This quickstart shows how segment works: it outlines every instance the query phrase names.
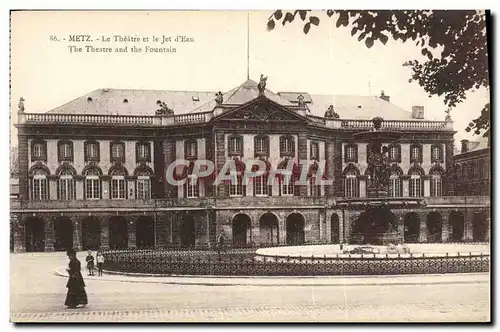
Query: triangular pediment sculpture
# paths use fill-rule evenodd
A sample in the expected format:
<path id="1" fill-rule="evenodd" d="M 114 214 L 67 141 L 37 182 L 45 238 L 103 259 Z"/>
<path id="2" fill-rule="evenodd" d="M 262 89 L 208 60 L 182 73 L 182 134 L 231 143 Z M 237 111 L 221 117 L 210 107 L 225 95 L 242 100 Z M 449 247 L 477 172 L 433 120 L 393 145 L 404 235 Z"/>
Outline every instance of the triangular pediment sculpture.
<path id="1" fill-rule="evenodd" d="M 299 114 L 294 110 L 289 110 L 284 107 L 269 100 L 264 97 L 260 97 L 242 106 L 227 112 L 217 117 L 217 120 L 236 120 L 259 121 L 265 122 L 274 121 L 293 121 L 295 122 L 300 121 L 307 122 L 307 119 Z"/>

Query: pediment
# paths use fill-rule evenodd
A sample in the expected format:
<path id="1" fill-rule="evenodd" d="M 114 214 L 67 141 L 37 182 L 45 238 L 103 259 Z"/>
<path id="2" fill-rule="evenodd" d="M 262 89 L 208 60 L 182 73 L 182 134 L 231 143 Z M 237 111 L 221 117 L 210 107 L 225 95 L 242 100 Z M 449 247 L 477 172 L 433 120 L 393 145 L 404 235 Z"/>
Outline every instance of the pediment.
<path id="1" fill-rule="evenodd" d="M 262 99 L 258 100 L 255 100 L 251 102 L 234 109 L 226 111 L 213 120 L 240 120 L 262 122 L 280 121 L 307 122 L 307 119 L 300 115 L 293 109 L 290 110 L 283 106 L 266 99 Z"/>

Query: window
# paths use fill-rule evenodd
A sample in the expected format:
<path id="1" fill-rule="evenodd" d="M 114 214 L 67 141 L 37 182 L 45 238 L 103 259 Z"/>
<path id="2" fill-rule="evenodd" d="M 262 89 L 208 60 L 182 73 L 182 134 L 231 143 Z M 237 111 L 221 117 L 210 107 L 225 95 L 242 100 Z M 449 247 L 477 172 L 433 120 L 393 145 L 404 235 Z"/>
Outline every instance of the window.
<path id="1" fill-rule="evenodd" d="M 151 160 L 151 147 L 149 142 L 139 142 L 137 143 L 136 144 L 136 162 L 150 162 Z"/>
<path id="2" fill-rule="evenodd" d="M 431 162 L 443 162 L 443 160 L 442 147 L 438 145 L 432 145 L 431 148 Z"/>
<path id="3" fill-rule="evenodd" d="M 402 180 L 399 173 L 395 171 L 393 171 L 390 176 L 389 179 L 389 196 L 392 197 L 402 197 Z"/>
<path id="4" fill-rule="evenodd" d="M 111 162 L 125 162 L 125 144 L 122 142 L 112 142 L 111 144 L 110 142 L 111 158 Z"/>
<path id="5" fill-rule="evenodd" d="M 136 198 L 139 199 L 150 199 L 151 197 L 151 181 L 149 172 L 140 172 L 137 174 L 136 189 Z"/>
<path id="6" fill-rule="evenodd" d="M 268 156 L 269 154 L 269 137 L 260 135 L 255 137 L 254 142 L 254 147 L 255 155 L 258 156 Z"/>
<path id="7" fill-rule="evenodd" d="M 345 192 L 345 196 L 346 198 L 350 198 L 359 197 L 359 182 L 357 177 L 355 173 L 353 172 L 348 172 L 345 176 L 344 182 Z"/>
<path id="8" fill-rule="evenodd" d="M 199 187 L 198 178 L 194 175 L 188 175 L 186 183 L 186 197 L 189 198 L 194 198 L 199 197 Z"/>
<path id="9" fill-rule="evenodd" d="M 230 155 L 243 155 L 243 138 L 240 136 L 230 136 L 228 140 L 228 150 Z"/>
<path id="10" fill-rule="evenodd" d="M 185 159 L 189 159 L 187 160 L 193 159 L 197 159 L 197 141 L 195 140 L 188 140 L 186 141 L 185 142 Z"/>
<path id="11" fill-rule="evenodd" d="M 268 196 L 269 194 L 268 180 L 268 176 L 264 175 L 263 175 L 253 178 L 254 190 L 254 195 L 257 196 Z"/>
<path id="12" fill-rule="evenodd" d="M 37 141 L 32 141 L 31 146 L 31 156 L 32 161 L 36 161 L 38 160 L 43 161 L 47 161 L 47 146 L 45 141 L 39 140 L 35 140 Z"/>
<path id="13" fill-rule="evenodd" d="M 291 136 L 281 136 L 280 139 L 280 157 L 287 156 L 294 156 L 295 149 L 294 138 Z"/>
<path id="14" fill-rule="evenodd" d="M 59 141 L 58 144 L 58 160 L 61 161 L 72 161 L 73 159 L 73 145 L 71 141 Z"/>
<path id="15" fill-rule="evenodd" d="M 421 175 L 419 172 L 415 171 L 411 172 L 410 171 L 409 190 L 409 196 L 412 197 L 419 197 L 423 196 L 422 184 Z"/>
<path id="16" fill-rule="evenodd" d="M 41 170 L 36 170 L 33 174 L 33 178 L 31 180 L 31 194 L 32 200 L 47 200 L 48 198 L 48 191 L 47 174 L 45 171 Z"/>
<path id="17" fill-rule="evenodd" d="M 71 200 L 76 199 L 75 190 L 75 180 L 73 176 L 73 171 L 68 169 L 64 169 L 59 173 L 58 188 L 58 200 Z"/>
<path id="18" fill-rule="evenodd" d="M 415 162 L 422 163 L 422 147 L 419 145 L 411 145 L 410 148 L 410 162 Z"/>
<path id="19" fill-rule="evenodd" d="M 316 176 L 315 174 L 309 178 L 309 188 L 310 196 L 321 196 L 321 189 L 320 185 L 316 185 Z"/>
<path id="20" fill-rule="evenodd" d="M 435 174 L 431 176 L 431 196 L 436 197 L 442 196 L 442 179 L 440 174 Z"/>
<path id="21" fill-rule="evenodd" d="M 319 160 L 319 146 L 318 142 L 311 142 L 310 147 L 310 158 L 314 160 Z"/>
<path id="22" fill-rule="evenodd" d="M 289 176 L 286 176 L 286 175 L 281 178 L 281 190 L 282 196 L 293 196 L 294 194 L 294 189 L 295 179 L 293 175 Z"/>
<path id="23" fill-rule="evenodd" d="M 116 170 L 112 172 L 111 177 L 111 199 L 125 199 L 126 197 L 127 190 L 126 189 L 125 172 L 121 170 Z"/>
<path id="24" fill-rule="evenodd" d="M 85 176 L 85 195 L 86 199 L 100 199 L 101 197 L 101 182 L 99 177 L 100 173 L 97 169 L 90 169 L 86 171 Z"/>
<path id="25" fill-rule="evenodd" d="M 232 178 L 229 187 L 230 191 L 229 189 L 230 196 L 243 196 L 243 191 L 244 187 L 242 183 L 242 176 L 238 176 L 240 175 L 236 176 L 236 182 L 235 184 Z"/>
<path id="26" fill-rule="evenodd" d="M 442 177 L 443 171 L 439 169 L 435 169 L 430 171 L 430 177 L 431 175 L 430 184 L 430 195 L 433 197 L 438 197 L 442 196 Z"/>
<path id="27" fill-rule="evenodd" d="M 400 150 L 401 152 L 401 147 L 398 145 L 390 145 L 389 148 L 388 153 L 389 161 L 392 162 L 397 162 L 395 163 L 401 162 L 401 155 Z"/>
<path id="28" fill-rule="evenodd" d="M 347 162 L 355 162 L 355 164 L 358 160 L 357 145 L 351 144 L 347 145 L 346 145 L 344 149 L 345 153 L 344 158 L 346 163 Z"/>
<path id="29" fill-rule="evenodd" d="M 100 157 L 99 148 L 99 143 L 96 141 L 86 141 L 84 144 L 84 149 L 85 161 L 99 161 Z"/>

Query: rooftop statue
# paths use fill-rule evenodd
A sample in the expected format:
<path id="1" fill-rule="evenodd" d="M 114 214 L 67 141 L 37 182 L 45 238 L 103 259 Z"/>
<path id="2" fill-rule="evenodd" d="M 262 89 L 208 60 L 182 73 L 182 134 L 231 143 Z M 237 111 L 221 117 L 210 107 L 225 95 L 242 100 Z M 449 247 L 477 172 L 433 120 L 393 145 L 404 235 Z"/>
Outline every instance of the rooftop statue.
<path id="1" fill-rule="evenodd" d="M 263 95 L 266 88 L 267 80 L 267 75 L 265 78 L 263 74 L 261 74 L 260 79 L 260 83 L 259 81 L 257 88 L 258 86 L 259 94 L 262 95 Z"/>
<path id="2" fill-rule="evenodd" d="M 215 99 L 217 106 L 221 106 L 223 102 L 223 95 L 220 91 L 214 95 L 217 97 Z"/>
<path id="3" fill-rule="evenodd" d="M 333 105 L 330 105 L 325 113 L 325 118 L 331 118 L 338 119 L 339 117 L 339 116 L 334 110 L 334 109 Z"/>
<path id="4" fill-rule="evenodd" d="M 19 101 L 18 107 L 18 111 L 20 112 L 24 112 L 25 110 L 24 101 L 25 101 L 23 97 L 21 97 Z"/>
<path id="5" fill-rule="evenodd" d="M 303 95 L 301 93 L 297 98 L 299 108 L 300 107 L 304 107 L 305 105 L 304 99 L 305 99 Z"/>
<path id="6" fill-rule="evenodd" d="M 156 111 L 156 115 L 174 115 L 174 113 L 173 109 L 168 108 L 167 104 L 165 102 L 161 102 L 160 104 L 159 102 L 159 107 L 161 107 L 157 110 Z"/>

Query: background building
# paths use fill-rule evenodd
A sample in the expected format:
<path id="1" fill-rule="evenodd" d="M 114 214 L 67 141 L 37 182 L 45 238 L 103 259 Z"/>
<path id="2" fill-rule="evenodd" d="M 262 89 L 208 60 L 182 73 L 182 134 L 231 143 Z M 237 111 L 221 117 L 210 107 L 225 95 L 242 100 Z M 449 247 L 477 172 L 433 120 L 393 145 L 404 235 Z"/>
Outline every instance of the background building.
<path id="1" fill-rule="evenodd" d="M 399 108 L 382 92 L 380 96 L 339 96 L 315 95 L 302 92 L 273 92 L 262 88 L 266 85 L 249 80 L 226 93 L 202 92 L 99 89 L 45 113 L 27 113 L 21 100 L 18 114 L 19 174 L 19 199 L 11 199 L 13 247 L 15 251 L 39 251 L 64 250 L 70 246 L 80 249 L 212 245 L 220 233 L 234 246 L 316 243 L 336 243 L 350 241 L 357 226 L 368 232 L 381 232 L 388 218 L 393 220 L 403 242 L 485 241 L 489 239 L 489 198 L 486 193 L 457 197 L 454 186 L 453 121 L 426 121 L 423 107 L 415 106 L 409 111 Z M 369 206 L 362 201 L 367 194 L 367 161 L 370 141 L 354 141 L 352 134 L 372 128 L 371 118 L 384 117 L 384 128 L 402 132 L 402 139 L 386 144 L 391 165 L 390 196 L 398 201 L 387 215 L 367 216 L 364 212 Z M 246 160 L 255 158 L 265 161 L 269 172 L 293 162 L 294 178 L 300 175 L 302 161 L 307 160 L 307 185 L 288 185 L 279 178 L 271 185 L 267 185 L 267 173 L 247 183 L 213 185 L 213 177 L 197 178 L 192 175 L 192 166 L 176 170 L 176 178 L 185 180 L 185 185 L 173 186 L 165 180 L 166 168 L 176 159 L 211 160 L 220 171 L 229 158 L 235 161 L 240 182 Z M 315 177 L 320 162 L 326 162 L 325 178 L 333 180 L 332 185 L 318 185 Z M 425 207 L 412 208 L 415 200 L 424 200 Z M 337 204 L 340 198 L 353 200 L 353 204 Z"/>
<path id="2" fill-rule="evenodd" d="M 462 140 L 460 153 L 454 154 L 454 163 L 456 175 L 456 190 L 458 195 L 477 196 L 489 196 L 491 183 L 490 178 L 490 166 L 491 162 L 490 157 L 490 148 L 488 144 L 488 140 L 485 138 L 475 142 L 473 142 L 466 140 Z"/>

